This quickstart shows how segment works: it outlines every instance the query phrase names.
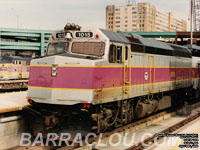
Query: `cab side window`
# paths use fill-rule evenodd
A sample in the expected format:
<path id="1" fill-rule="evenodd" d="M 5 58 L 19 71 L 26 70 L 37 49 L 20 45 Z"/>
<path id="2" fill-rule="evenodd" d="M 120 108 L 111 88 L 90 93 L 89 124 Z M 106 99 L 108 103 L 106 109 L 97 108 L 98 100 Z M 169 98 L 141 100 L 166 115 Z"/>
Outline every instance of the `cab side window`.
<path id="1" fill-rule="evenodd" d="M 122 63 L 122 47 L 121 46 L 117 46 L 113 44 L 110 45 L 109 58 L 109 62 L 112 63 Z"/>
<path id="2" fill-rule="evenodd" d="M 128 47 L 126 45 L 125 50 L 125 60 L 128 60 Z"/>
<path id="3" fill-rule="evenodd" d="M 122 63 L 122 47 L 121 46 L 117 46 L 117 63 Z"/>
<path id="4" fill-rule="evenodd" d="M 115 63 L 116 61 L 116 46 L 112 44 L 111 46 L 110 44 L 109 58 L 109 62 L 111 63 Z"/>

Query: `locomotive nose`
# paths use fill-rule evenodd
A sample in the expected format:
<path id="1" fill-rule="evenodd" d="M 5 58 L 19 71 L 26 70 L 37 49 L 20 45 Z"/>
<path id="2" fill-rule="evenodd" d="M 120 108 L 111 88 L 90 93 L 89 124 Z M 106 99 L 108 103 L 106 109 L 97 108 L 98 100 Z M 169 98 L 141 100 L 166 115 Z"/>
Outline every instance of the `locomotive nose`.
<path id="1" fill-rule="evenodd" d="M 94 70 L 94 65 L 92 61 L 86 59 L 82 60 L 76 58 L 60 56 L 50 56 L 52 57 L 47 57 L 37 60 L 32 61 L 30 69 L 30 77 L 29 82 L 28 97 L 31 97 L 35 101 L 44 103 L 61 104 L 65 103 L 70 105 L 78 103 L 88 100 L 92 101 L 92 95 L 94 91 L 93 88 L 93 78 Z"/>
<path id="2" fill-rule="evenodd" d="M 40 101 L 50 100 L 52 96 L 52 92 L 51 88 L 53 84 L 53 79 L 51 79 L 57 76 L 52 76 L 52 64 L 55 64 L 55 56 L 50 56 L 52 57 L 47 57 L 33 60 L 31 61 L 30 70 L 29 82 L 28 91 L 28 97 L 36 98 L 40 98 Z"/>

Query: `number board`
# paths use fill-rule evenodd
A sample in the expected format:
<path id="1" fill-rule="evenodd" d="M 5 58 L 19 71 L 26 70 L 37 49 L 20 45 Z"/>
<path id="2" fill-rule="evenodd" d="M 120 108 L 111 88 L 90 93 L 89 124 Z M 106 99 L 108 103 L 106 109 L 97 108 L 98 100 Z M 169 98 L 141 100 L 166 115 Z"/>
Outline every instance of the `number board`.
<path id="1" fill-rule="evenodd" d="M 93 37 L 93 33 L 91 32 L 76 32 L 75 35 L 78 39 L 78 37 L 81 38 L 92 38 Z"/>
<path id="2" fill-rule="evenodd" d="M 66 34 L 67 33 L 60 32 L 62 33 L 56 33 L 56 38 L 65 38 Z"/>

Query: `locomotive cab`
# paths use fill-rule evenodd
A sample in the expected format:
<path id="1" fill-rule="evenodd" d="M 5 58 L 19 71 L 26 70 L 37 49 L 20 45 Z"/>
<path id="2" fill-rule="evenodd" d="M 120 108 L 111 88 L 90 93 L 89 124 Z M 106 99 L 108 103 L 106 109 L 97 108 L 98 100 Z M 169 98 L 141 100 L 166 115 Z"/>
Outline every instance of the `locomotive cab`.
<path id="1" fill-rule="evenodd" d="M 108 51 L 105 50 L 110 48 L 108 44 L 109 40 L 105 38 L 103 34 L 98 30 L 92 30 L 74 31 L 70 32 L 72 38 L 67 40 L 67 33 L 63 31 L 58 31 L 52 35 L 47 48 L 46 57 L 35 59 L 31 61 L 30 74 L 28 96 L 32 101 L 40 103 L 53 104 L 58 104 L 71 105 L 85 102 L 92 103 L 94 99 L 95 91 L 101 88 L 100 85 L 94 83 L 94 80 L 97 80 L 95 75 L 97 72 L 94 66 L 102 66 L 108 61 L 107 59 Z"/>

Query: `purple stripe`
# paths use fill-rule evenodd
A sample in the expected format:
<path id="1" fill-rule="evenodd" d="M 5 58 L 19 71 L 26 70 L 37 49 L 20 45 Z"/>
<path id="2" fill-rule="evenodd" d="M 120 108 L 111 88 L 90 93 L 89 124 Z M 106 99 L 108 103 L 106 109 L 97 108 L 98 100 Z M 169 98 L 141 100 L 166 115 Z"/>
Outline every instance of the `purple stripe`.
<path id="1" fill-rule="evenodd" d="M 30 67 L 30 73 L 29 86 L 47 87 L 58 88 L 64 88 L 87 89 L 94 89 L 107 88 L 123 86 L 124 76 L 124 68 L 107 68 L 73 67 L 58 67 L 58 77 L 51 77 L 51 67 Z M 191 68 L 155 68 L 149 69 L 151 68 L 131 68 L 131 85 L 135 85 L 162 82 L 170 81 L 174 81 L 175 78 L 171 77 L 171 72 L 176 72 L 176 81 L 179 80 L 191 78 Z M 129 80 L 129 68 L 127 68 L 126 79 Z M 145 81 L 145 74 L 147 71 L 148 77 Z M 154 79 L 154 71 L 155 73 L 155 82 Z M 151 70 L 151 75 L 149 74 Z"/>

